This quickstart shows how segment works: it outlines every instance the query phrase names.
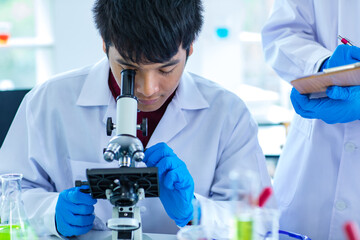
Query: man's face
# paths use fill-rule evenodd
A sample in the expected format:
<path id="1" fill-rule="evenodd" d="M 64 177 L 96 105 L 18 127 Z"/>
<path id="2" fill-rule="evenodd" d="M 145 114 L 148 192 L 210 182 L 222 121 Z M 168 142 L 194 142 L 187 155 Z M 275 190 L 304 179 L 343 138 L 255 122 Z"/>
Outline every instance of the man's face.
<path id="1" fill-rule="evenodd" d="M 186 55 L 186 51 L 180 46 L 179 50 L 175 56 L 167 62 L 150 64 L 138 64 L 127 61 L 123 59 L 114 46 L 109 46 L 108 56 L 111 70 L 119 86 L 121 86 L 121 71 L 124 69 L 132 69 L 136 70 L 135 81 L 135 95 L 138 99 L 138 107 L 140 111 L 147 112 L 158 110 L 175 90 L 179 84 L 185 65 L 187 56 Z M 192 53 L 192 44 L 189 53 L 189 57 Z M 104 50 L 106 53 L 105 45 L 104 43 Z"/>

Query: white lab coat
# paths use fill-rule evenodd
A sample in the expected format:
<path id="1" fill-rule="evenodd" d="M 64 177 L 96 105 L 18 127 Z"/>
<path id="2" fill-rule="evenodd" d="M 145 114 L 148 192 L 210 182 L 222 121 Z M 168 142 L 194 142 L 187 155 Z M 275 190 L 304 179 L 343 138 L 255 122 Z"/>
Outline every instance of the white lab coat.
<path id="1" fill-rule="evenodd" d="M 58 192 L 74 186 L 74 180 L 86 180 L 85 168 L 102 168 L 117 167 L 117 163 L 108 163 L 103 160 L 103 148 L 106 147 L 111 137 L 106 135 L 106 118 L 111 117 L 115 120 L 116 112 L 116 103 L 108 87 L 109 64 L 106 58 L 95 65 L 58 76 L 33 89 L 24 99 L 0 151 L 0 173 L 19 172 L 24 174 L 23 186 L 26 190 L 23 195 L 26 210 L 30 218 L 42 223 L 51 233 L 56 234 L 54 218 Z M 229 206 L 223 200 L 228 200 L 231 192 L 228 174 L 230 170 L 252 169 L 259 174 L 262 186 L 269 186 L 271 182 L 266 169 L 265 160 L 257 140 L 257 126 L 243 102 L 238 97 L 214 83 L 192 74 L 184 72 L 176 93 L 159 123 L 146 147 L 149 147 L 159 142 L 166 142 L 186 164 L 195 181 L 195 196 L 200 202 L 202 209 L 201 222 L 214 230 L 229 222 Z M 139 201 L 140 205 L 144 232 L 153 233 L 176 233 L 178 228 L 165 212 L 159 198 L 150 198 Z M 102 223 L 111 217 L 112 205 L 106 200 L 99 200 L 95 207 L 96 220 L 95 227 L 101 228 Z"/>
<path id="2" fill-rule="evenodd" d="M 329 239 L 333 240 L 346 239 L 342 228 L 345 221 L 353 220 L 360 224 L 360 191 L 358 185 L 360 181 L 360 120 L 344 124 L 327 124 L 321 120 L 304 119 L 296 114 L 276 170 L 274 182 L 274 188 L 282 214 L 280 222 L 281 228 L 309 235 L 314 240 Z M 289 81 L 305 75 L 316 73 L 324 59 L 330 56 L 339 43 L 337 39 L 338 34 L 360 43 L 360 1 L 356 0 L 275 0 L 273 12 L 262 32 L 264 52 L 267 60 L 281 77 Z"/>

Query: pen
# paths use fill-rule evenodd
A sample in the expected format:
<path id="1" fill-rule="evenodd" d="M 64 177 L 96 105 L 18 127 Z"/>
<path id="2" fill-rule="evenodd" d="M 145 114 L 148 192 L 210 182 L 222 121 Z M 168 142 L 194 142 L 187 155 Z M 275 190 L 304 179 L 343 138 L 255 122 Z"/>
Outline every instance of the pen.
<path id="1" fill-rule="evenodd" d="M 349 39 L 345 38 L 340 35 L 338 35 L 338 38 L 343 44 L 351 46 L 355 46 L 354 45 Z"/>

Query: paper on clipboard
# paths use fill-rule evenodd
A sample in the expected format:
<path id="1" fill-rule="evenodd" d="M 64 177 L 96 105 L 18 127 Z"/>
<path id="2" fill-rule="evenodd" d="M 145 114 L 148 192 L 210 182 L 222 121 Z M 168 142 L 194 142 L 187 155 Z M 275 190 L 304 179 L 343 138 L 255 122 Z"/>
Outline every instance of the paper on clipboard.
<path id="1" fill-rule="evenodd" d="M 295 89 L 299 91 L 302 94 L 315 94 L 320 96 L 325 94 L 327 87 L 336 85 L 337 86 L 351 86 L 360 85 L 360 62 L 356 63 L 342 66 L 333 68 L 325 69 L 324 72 L 296 79 L 291 82 Z"/>

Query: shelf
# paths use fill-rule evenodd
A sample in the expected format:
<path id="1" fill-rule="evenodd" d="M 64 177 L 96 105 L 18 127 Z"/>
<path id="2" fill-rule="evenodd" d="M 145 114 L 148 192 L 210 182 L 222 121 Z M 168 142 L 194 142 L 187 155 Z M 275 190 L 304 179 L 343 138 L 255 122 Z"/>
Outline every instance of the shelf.
<path id="1" fill-rule="evenodd" d="M 31 38 L 10 38 L 7 44 L 0 44 L 0 49 L 3 48 L 31 48 L 46 47 L 50 47 L 54 44 L 53 40 L 49 39 Z"/>

